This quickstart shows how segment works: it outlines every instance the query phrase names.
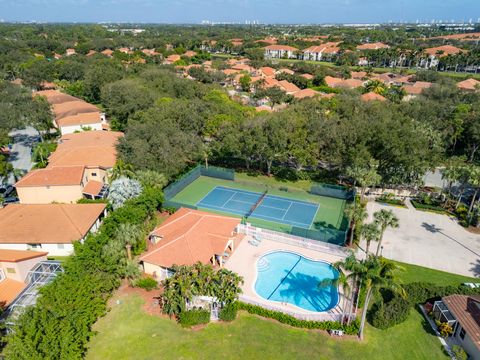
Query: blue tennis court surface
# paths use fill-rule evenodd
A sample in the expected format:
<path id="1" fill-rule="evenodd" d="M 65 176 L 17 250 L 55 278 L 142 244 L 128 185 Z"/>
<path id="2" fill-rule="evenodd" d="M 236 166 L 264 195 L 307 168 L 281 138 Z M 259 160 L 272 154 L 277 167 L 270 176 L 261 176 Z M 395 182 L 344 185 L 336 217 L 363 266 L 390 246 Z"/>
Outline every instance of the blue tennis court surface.
<path id="1" fill-rule="evenodd" d="M 247 216 L 253 207 L 261 198 L 261 201 L 249 217 L 275 222 L 308 229 L 310 228 L 318 210 L 319 206 L 318 204 L 285 198 L 267 194 L 262 198 L 263 194 L 259 193 L 222 187 L 216 187 L 195 205 L 198 207 L 215 210 L 235 214 L 242 216 Z"/>

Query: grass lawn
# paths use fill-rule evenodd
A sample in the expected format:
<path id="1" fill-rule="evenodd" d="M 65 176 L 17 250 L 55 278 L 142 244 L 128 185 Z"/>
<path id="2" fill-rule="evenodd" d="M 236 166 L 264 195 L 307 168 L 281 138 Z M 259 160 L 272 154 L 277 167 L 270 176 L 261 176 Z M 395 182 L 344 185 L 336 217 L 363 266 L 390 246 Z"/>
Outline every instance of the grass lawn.
<path id="1" fill-rule="evenodd" d="M 143 299 L 137 295 L 126 295 L 119 306 L 115 304 L 109 314 L 98 321 L 94 328 L 98 333 L 89 344 L 87 359 L 225 359 L 351 359 L 449 359 L 443 353 L 438 339 L 424 329 L 424 320 L 417 311 L 413 311 L 406 322 L 395 327 L 384 331 L 367 326 L 365 342 L 360 342 L 355 339 L 335 339 L 320 331 L 297 329 L 241 312 L 238 319 L 231 323 L 212 323 L 200 330 L 185 330 L 172 320 L 149 315 L 142 308 Z"/>
<path id="2" fill-rule="evenodd" d="M 478 282 L 478 279 L 460 275 L 445 272 L 414 265 L 399 262 L 395 262 L 399 265 L 405 269 L 405 271 L 400 272 L 399 275 L 400 280 L 405 284 L 413 282 L 427 282 L 432 283 L 438 285 L 458 285 L 465 282 Z"/>

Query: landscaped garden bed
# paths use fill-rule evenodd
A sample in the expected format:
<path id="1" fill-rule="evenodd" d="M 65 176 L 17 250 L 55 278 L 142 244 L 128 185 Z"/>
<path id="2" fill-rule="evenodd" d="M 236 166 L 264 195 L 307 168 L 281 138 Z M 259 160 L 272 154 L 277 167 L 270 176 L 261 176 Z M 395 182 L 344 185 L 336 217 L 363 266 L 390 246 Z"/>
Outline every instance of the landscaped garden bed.
<path id="1" fill-rule="evenodd" d="M 404 208 L 406 208 L 405 201 L 402 199 L 395 198 L 395 195 L 391 193 L 385 193 L 374 200 L 379 203 L 380 203 L 394 206 Z"/>

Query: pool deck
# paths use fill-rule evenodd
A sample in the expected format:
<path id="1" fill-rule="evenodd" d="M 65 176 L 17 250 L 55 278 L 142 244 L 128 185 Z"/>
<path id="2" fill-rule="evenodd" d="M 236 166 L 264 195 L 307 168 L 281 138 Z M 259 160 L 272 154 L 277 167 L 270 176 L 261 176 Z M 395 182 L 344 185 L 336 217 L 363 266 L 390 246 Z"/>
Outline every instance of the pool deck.
<path id="1" fill-rule="evenodd" d="M 299 254 L 308 259 L 333 263 L 344 259 L 344 257 L 298 246 L 263 239 L 258 246 L 253 246 L 248 242 L 254 238 L 247 236 L 240 243 L 226 263 L 225 268 L 235 272 L 243 277 L 244 281 L 242 288 L 243 293 L 239 299 L 251 303 L 255 303 L 268 309 L 280 311 L 294 315 L 299 318 L 304 318 L 308 320 L 332 320 L 331 314 L 340 314 L 342 311 L 340 306 L 343 304 L 344 297 L 340 287 L 339 292 L 339 302 L 337 306 L 327 312 L 312 312 L 288 303 L 283 303 L 264 299 L 255 292 L 254 288 L 257 275 L 256 264 L 258 259 L 264 255 L 276 251 L 288 251 Z"/>

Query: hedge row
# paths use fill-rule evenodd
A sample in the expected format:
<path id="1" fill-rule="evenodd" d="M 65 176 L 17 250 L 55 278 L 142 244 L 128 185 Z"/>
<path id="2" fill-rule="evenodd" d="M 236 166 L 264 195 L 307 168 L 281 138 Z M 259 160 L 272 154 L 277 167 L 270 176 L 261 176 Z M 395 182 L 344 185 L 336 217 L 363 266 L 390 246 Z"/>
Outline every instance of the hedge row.
<path id="1" fill-rule="evenodd" d="M 433 205 L 429 205 L 420 203 L 414 200 L 411 200 L 412 205 L 417 209 L 422 210 L 426 210 L 434 212 L 443 214 L 448 213 L 446 210 L 439 206 Z"/>
<path id="2" fill-rule="evenodd" d="M 427 283 L 413 283 L 403 286 L 406 293 L 405 299 L 398 294 L 386 291 L 382 295 L 382 300 L 373 305 L 369 313 L 369 319 L 373 326 L 381 329 L 385 329 L 401 323 L 407 319 L 411 309 L 416 305 L 437 299 L 446 296 L 455 294 L 464 295 L 480 295 L 480 288 L 472 289 L 463 285 L 455 286 L 440 286 Z"/>
<path id="3" fill-rule="evenodd" d="M 301 320 L 294 317 L 278 311 L 268 310 L 258 306 L 249 304 L 242 302 L 237 302 L 237 308 L 259 316 L 276 320 L 284 324 L 299 328 L 329 330 L 343 330 L 346 334 L 353 335 L 358 333 L 359 327 L 357 320 L 353 322 L 348 326 L 335 321 L 313 321 Z"/>
<path id="4" fill-rule="evenodd" d="M 191 327 L 197 325 L 209 323 L 210 319 L 210 311 L 202 309 L 194 309 L 192 310 L 184 311 L 179 314 L 179 323 L 184 327 Z"/>
<path id="5" fill-rule="evenodd" d="M 238 306 L 234 302 L 233 304 L 227 305 L 223 308 L 220 311 L 219 316 L 220 320 L 229 322 L 235 320 L 237 313 Z"/>
<path id="6" fill-rule="evenodd" d="M 52 282 L 41 289 L 41 293 L 35 306 L 27 308 L 17 320 L 14 332 L 9 335 L 5 354 L 7 359 L 83 359 L 86 351 L 86 346 L 93 333 L 91 328 L 98 318 L 106 313 L 107 308 L 106 304 L 113 291 L 117 288 L 125 274 L 125 257 L 110 251 L 106 251 L 119 225 L 127 223 L 147 227 L 148 221 L 160 207 L 163 199 L 161 191 L 146 188 L 139 197 L 127 201 L 123 207 L 111 212 L 104 220 L 97 233 L 89 235 L 83 244 L 75 242 L 75 254 L 67 258 L 63 264 L 65 272 L 60 275 Z"/>

